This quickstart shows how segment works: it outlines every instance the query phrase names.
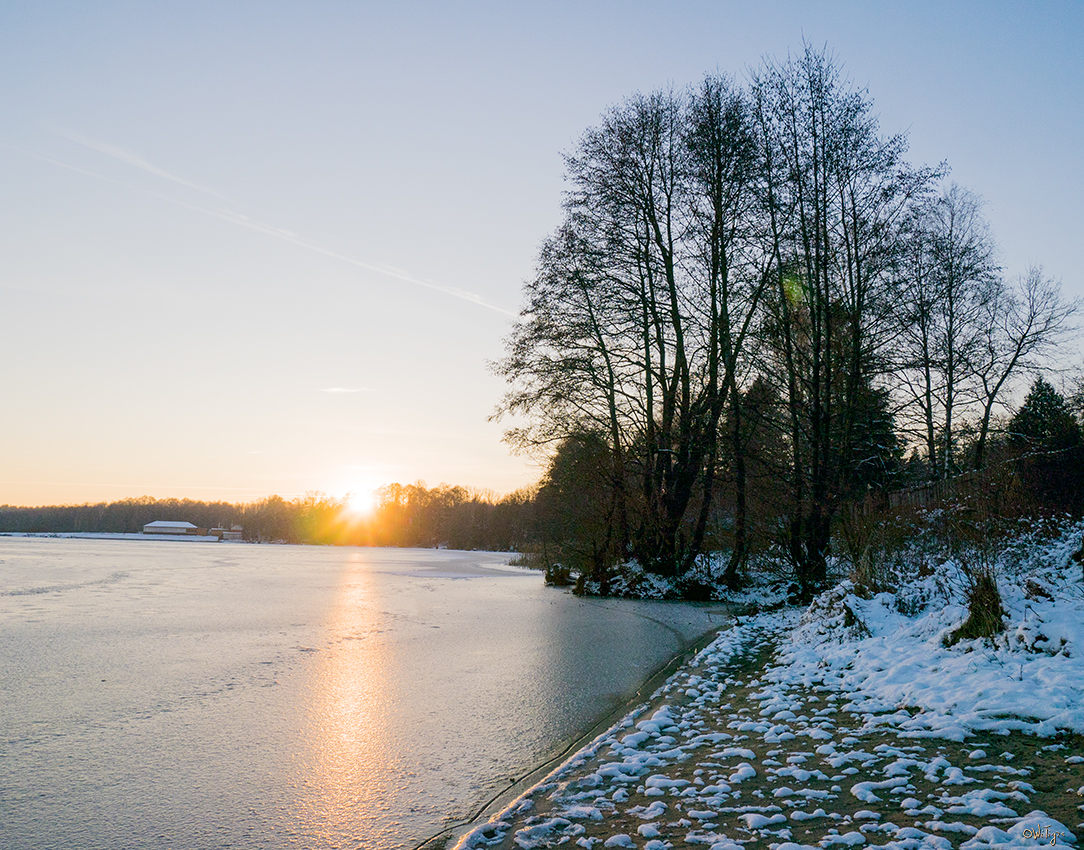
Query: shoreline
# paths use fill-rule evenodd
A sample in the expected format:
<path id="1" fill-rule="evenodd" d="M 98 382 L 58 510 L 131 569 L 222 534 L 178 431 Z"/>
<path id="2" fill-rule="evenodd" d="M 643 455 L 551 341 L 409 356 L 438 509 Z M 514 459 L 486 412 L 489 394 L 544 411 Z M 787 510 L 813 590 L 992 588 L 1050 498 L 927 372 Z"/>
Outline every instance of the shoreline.
<path id="1" fill-rule="evenodd" d="M 57 539 L 149 541 L 190 542 L 216 542 L 243 543 L 248 541 L 236 540 L 225 540 L 213 535 L 195 535 L 147 534 L 140 532 L 0 532 L 0 537 L 12 538 L 45 539 Z"/>
<path id="2" fill-rule="evenodd" d="M 478 807 L 470 817 L 450 824 L 431 836 L 412 846 L 412 850 L 441 850 L 457 846 L 467 836 L 494 815 L 508 808 L 520 798 L 532 794 L 545 778 L 599 740 L 624 720 L 637 716 L 649 707 L 656 698 L 661 687 L 727 630 L 733 628 L 739 616 L 735 610 L 736 606 L 725 603 L 711 603 L 728 606 L 727 620 L 690 642 L 648 676 L 631 696 L 598 720 L 588 729 L 564 745 L 560 752 L 534 767 Z"/>
<path id="3" fill-rule="evenodd" d="M 808 610 L 791 609 L 738 618 L 692 659 L 686 659 L 646 701 L 571 755 L 484 822 L 460 831 L 444 850 L 544 850 L 561 846 L 655 850 L 694 844 L 717 850 L 771 847 L 780 850 L 815 850 L 835 846 L 878 846 L 900 850 L 987 850 L 1036 846 L 1039 836 L 1075 846 L 1084 824 L 1084 720 L 1076 648 L 1080 622 L 1065 633 L 1064 652 L 1050 653 L 975 641 L 967 647 L 943 647 L 939 635 L 964 615 L 960 606 L 930 607 L 922 614 L 896 613 L 888 594 L 865 600 L 849 594 L 846 583 L 820 596 Z M 1010 611 L 1054 627 L 1075 614 L 1031 600 L 1020 611 L 1009 593 Z M 1047 693 L 1027 710 L 1017 703 L 1021 681 L 1045 681 Z M 924 696 L 924 676 L 935 695 L 947 691 L 946 673 L 958 692 L 947 705 Z M 843 612 L 849 607 L 860 628 L 848 626 Z M 1078 589 L 1062 605 L 1084 604 Z M 1055 688 L 1054 671 L 1067 681 Z"/>

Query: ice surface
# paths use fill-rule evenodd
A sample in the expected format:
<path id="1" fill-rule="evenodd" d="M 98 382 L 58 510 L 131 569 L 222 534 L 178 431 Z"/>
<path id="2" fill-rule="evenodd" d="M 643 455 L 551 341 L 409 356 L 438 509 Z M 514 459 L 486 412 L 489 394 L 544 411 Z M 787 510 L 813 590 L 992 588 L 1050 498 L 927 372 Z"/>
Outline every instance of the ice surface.
<path id="1" fill-rule="evenodd" d="M 466 817 L 516 777 L 561 752 L 567 743 L 634 694 L 649 673 L 723 618 L 706 606 L 583 600 L 543 585 L 540 573 L 506 566 L 502 553 L 217 544 L 174 541 L 0 537 L 0 701 L 5 749 L 0 777 L 4 850 L 32 850 L 48 846 L 135 847 L 177 846 L 290 847 L 364 846 L 369 850 L 411 847 L 440 830 L 449 816 Z"/>

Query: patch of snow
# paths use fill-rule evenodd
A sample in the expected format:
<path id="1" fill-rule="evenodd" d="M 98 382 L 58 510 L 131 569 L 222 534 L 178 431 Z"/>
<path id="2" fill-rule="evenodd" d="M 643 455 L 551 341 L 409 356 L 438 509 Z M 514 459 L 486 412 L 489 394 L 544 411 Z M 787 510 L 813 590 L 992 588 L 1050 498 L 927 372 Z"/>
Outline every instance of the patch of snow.
<path id="1" fill-rule="evenodd" d="M 739 819 L 750 829 L 759 829 L 776 824 L 785 823 L 787 819 L 786 815 L 780 813 L 767 817 L 763 815 L 755 813 L 747 813 L 739 816 Z"/>

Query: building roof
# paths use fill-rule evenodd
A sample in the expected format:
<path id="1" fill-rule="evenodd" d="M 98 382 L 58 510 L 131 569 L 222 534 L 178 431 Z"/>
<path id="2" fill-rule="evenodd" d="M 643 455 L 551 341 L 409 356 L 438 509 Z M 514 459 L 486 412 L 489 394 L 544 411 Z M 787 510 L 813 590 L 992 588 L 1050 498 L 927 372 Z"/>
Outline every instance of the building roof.
<path id="1" fill-rule="evenodd" d="M 159 529 L 195 529 L 198 527 L 193 524 L 188 522 L 168 521 L 159 520 L 143 525 L 144 529 L 150 528 Z"/>

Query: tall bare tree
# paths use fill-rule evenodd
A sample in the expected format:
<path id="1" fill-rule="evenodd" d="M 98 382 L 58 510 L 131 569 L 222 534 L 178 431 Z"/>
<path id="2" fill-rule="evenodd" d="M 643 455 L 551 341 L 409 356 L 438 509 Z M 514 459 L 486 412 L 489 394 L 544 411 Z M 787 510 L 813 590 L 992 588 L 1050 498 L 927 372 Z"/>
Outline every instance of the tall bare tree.
<path id="1" fill-rule="evenodd" d="M 615 514 L 625 529 L 615 537 L 650 570 L 674 575 L 687 569 L 700 552 L 708 519 L 719 452 L 720 418 L 735 384 L 735 370 L 767 277 L 756 269 L 761 255 L 749 244 L 750 171 L 755 152 L 742 96 L 723 78 L 708 78 L 698 90 L 637 96 L 608 111 L 599 126 L 588 131 L 567 161 L 566 224 L 543 250 L 539 273 L 527 286 L 528 303 L 509 340 L 509 355 L 496 367 L 513 385 L 498 411 L 529 413 L 532 426 L 511 436 L 524 445 L 588 431 L 604 436 L 613 454 Z"/>
<path id="2" fill-rule="evenodd" d="M 914 210 L 902 269 L 899 357 L 899 384 L 920 427 L 932 479 L 946 478 L 955 472 L 960 413 L 975 402 L 974 373 L 985 330 L 1005 306 L 993 238 L 982 212 L 982 199 L 954 183 Z"/>
<path id="3" fill-rule="evenodd" d="M 698 548 L 703 539 L 715 485 L 715 472 L 719 460 L 720 422 L 726 405 L 730 419 L 730 457 L 735 468 L 736 488 L 733 546 L 726 575 L 728 584 L 735 585 L 748 557 L 745 453 L 741 435 L 742 397 L 738 384 L 740 363 L 761 298 L 771 281 L 770 262 L 754 189 L 757 152 L 745 97 L 723 77 L 708 77 L 692 99 L 689 120 L 688 145 L 690 149 L 692 228 L 701 264 L 699 275 L 705 282 L 709 348 L 707 360 L 710 406 L 706 420 L 711 432 L 695 539 Z"/>
<path id="4" fill-rule="evenodd" d="M 854 460 L 855 414 L 884 370 L 885 315 L 891 303 L 889 293 L 901 226 L 910 204 L 927 190 L 933 172 L 913 169 L 904 160 L 905 138 L 881 135 L 868 95 L 851 87 L 830 56 L 807 45 L 800 57 L 769 66 L 754 79 L 757 124 L 762 142 L 762 192 L 770 218 L 777 285 L 768 327 L 785 385 L 781 388 L 790 408 L 794 503 L 788 545 L 803 591 L 809 593 L 825 580 L 832 519 L 839 506 L 844 479 Z"/>
<path id="5" fill-rule="evenodd" d="M 967 466 L 978 470 L 983 464 L 994 411 L 1017 376 L 1034 371 L 1070 330 L 1080 304 L 1062 299 L 1059 286 L 1035 267 L 1011 284 L 1000 275 L 993 236 L 982 214 L 982 202 L 975 194 L 953 183 L 917 208 L 910 219 L 905 252 L 900 263 L 898 382 L 902 402 L 924 445 L 930 477 L 943 480 L 958 471 L 957 439 L 965 419 L 976 435 Z"/>

